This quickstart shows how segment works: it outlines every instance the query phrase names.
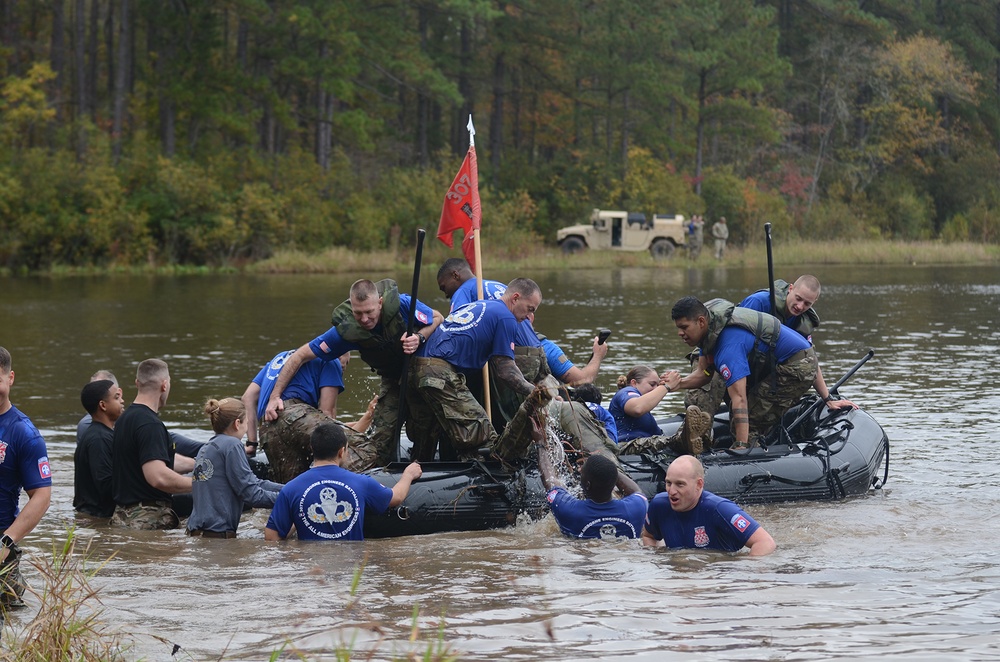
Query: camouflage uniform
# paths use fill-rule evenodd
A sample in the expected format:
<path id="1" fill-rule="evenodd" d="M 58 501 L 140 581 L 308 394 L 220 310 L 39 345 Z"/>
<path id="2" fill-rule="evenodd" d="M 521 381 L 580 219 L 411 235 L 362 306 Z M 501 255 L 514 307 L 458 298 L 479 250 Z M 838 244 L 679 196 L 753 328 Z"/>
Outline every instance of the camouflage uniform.
<path id="1" fill-rule="evenodd" d="M 8 554 L 0 568 L 0 623 L 3 619 L 3 611 L 9 607 L 20 607 L 25 605 L 21 599 L 26 588 L 26 584 L 20 571 L 19 564 L 22 552 L 17 545 L 8 548 Z"/>
<path id="2" fill-rule="evenodd" d="M 518 346 L 514 348 L 515 363 L 526 381 L 536 384 L 550 375 L 544 349 L 540 347 Z M 498 409 L 504 421 L 510 421 L 515 415 L 525 398 L 518 393 L 503 384 L 492 383 L 492 392 L 496 405 L 494 412 Z"/>
<path id="3" fill-rule="evenodd" d="M 616 443 L 609 438 L 606 430 L 583 403 L 558 400 L 552 400 L 545 406 L 544 401 L 551 397 L 549 392 L 540 391 L 526 399 L 493 447 L 493 452 L 506 462 L 528 457 L 532 441 L 531 416 L 537 412 L 541 423 L 545 425 L 549 421 L 574 448 L 589 454 L 602 454 L 617 463 L 618 448 Z"/>
<path id="4" fill-rule="evenodd" d="M 148 501 L 128 506 L 117 506 L 110 522 L 112 526 L 141 530 L 156 530 L 173 529 L 179 527 L 179 518 L 172 508 L 170 501 Z"/>
<path id="5" fill-rule="evenodd" d="M 372 424 L 366 436 L 347 430 L 349 446 L 348 452 L 349 464 L 344 467 L 356 472 L 383 465 L 395 459 L 395 432 L 398 421 L 401 371 L 405 358 L 400 340 L 408 325 L 401 312 L 400 297 L 395 280 L 386 279 L 375 282 L 382 304 L 380 321 L 376 328 L 370 330 L 362 328 L 354 317 L 350 298 L 334 308 L 331 320 L 341 338 L 357 346 L 361 359 L 381 376 L 379 399 L 372 414 Z M 414 328 L 414 332 L 428 325 L 421 323 Z M 417 306 L 419 302 L 411 298 L 410 305 Z M 311 449 L 307 454 L 311 460 Z M 308 439 L 305 448 L 309 450 Z"/>
<path id="6" fill-rule="evenodd" d="M 313 458 L 310 439 L 311 432 L 320 424 L 334 420 L 321 411 L 297 399 L 289 399 L 284 402 L 284 409 L 278 412 L 278 418 L 273 421 L 261 421 L 259 436 L 269 463 L 269 480 L 285 483 L 310 468 Z M 348 443 L 346 467 L 355 471 L 377 466 L 378 456 L 376 443 L 362 434 L 344 425 Z M 395 401 L 398 407 L 398 388 Z M 375 410 L 382 402 L 380 398 Z"/>
<path id="7" fill-rule="evenodd" d="M 776 381 L 768 376 L 752 387 L 748 386 L 747 390 L 750 436 L 754 440 L 765 434 L 780 421 L 782 415 L 800 400 L 803 395 L 811 388 L 816 376 L 818 363 L 814 349 L 810 347 L 794 355 L 784 363 L 776 366 Z"/>
<path id="8" fill-rule="evenodd" d="M 623 443 L 619 445 L 619 453 L 626 455 L 636 455 L 646 453 L 658 453 L 668 449 L 678 455 L 689 454 L 698 455 L 707 447 L 711 447 L 711 437 L 712 417 L 695 406 L 689 406 L 685 417 L 680 428 L 672 436 L 660 435 L 634 439 Z"/>
<path id="9" fill-rule="evenodd" d="M 409 375 L 407 435 L 414 443 L 412 458 L 418 460 L 428 460 L 433 458 L 439 433 L 443 433 L 460 455 L 472 455 L 480 448 L 493 445 L 498 436 L 486 412 L 467 387 L 464 374 L 455 370 L 448 362 L 441 359 L 426 357 L 412 357 Z"/>

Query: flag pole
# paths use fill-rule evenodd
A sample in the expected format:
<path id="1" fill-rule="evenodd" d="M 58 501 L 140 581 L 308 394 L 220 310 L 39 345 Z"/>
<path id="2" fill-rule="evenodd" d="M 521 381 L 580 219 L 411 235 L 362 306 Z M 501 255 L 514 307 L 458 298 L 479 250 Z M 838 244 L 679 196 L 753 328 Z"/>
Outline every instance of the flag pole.
<path id="1" fill-rule="evenodd" d="M 477 279 L 477 294 L 479 302 L 485 300 L 484 283 L 482 265 L 481 230 L 481 222 L 480 227 L 473 230 L 474 234 L 473 238 L 475 261 L 475 275 Z M 487 362 L 483 368 L 483 383 L 484 407 L 488 417 L 492 418 L 490 390 L 490 382 L 489 363 Z M 471 113 L 467 126 L 469 133 L 470 148 L 475 148 L 475 142 L 474 141 L 475 131 Z M 478 186 L 478 172 L 477 174 L 477 188 Z"/>

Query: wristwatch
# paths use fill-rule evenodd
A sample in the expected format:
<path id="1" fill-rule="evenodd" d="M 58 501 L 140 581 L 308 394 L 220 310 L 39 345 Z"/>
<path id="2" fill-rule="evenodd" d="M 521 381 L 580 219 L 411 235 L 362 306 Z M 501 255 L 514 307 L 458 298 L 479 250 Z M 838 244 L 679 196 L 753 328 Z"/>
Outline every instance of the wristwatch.
<path id="1" fill-rule="evenodd" d="M 426 337 L 419 333 L 417 333 L 417 334 L 419 338 L 419 345 L 417 346 L 423 346 L 427 341 L 427 337 Z"/>
<path id="2" fill-rule="evenodd" d="M 11 548 L 15 546 L 15 542 L 12 537 L 4 533 L 0 538 L 0 545 L 4 548 Z"/>

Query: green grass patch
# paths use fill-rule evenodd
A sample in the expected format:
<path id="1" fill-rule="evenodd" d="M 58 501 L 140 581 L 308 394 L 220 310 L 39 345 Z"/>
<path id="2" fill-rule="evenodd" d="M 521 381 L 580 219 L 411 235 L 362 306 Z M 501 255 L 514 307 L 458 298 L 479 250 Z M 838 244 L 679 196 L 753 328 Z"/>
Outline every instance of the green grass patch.
<path id="1" fill-rule="evenodd" d="M 264 260 L 250 263 L 235 263 L 218 266 L 191 265 L 93 266 L 82 267 L 55 265 L 35 274 L 53 276 L 140 275 L 210 275 L 243 273 L 260 274 L 286 274 L 379 273 L 412 270 L 414 249 L 360 251 L 345 247 L 333 247 L 317 252 L 283 250 Z M 773 251 L 783 265 L 976 265 L 1000 265 L 1000 246 L 968 242 L 869 240 L 845 241 L 813 241 L 793 239 L 774 243 Z M 762 243 L 728 248 L 723 261 L 714 260 L 710 245 L 703 249 L 697 260 L 689 260 L 686 250 L 677 250 L 670 259 L 656 260 L 647 252 L 602 251 L 588 250 L 575 254 L 564 254 L 558 247 L 538 244 L 510 249 L 483 250 L 484 262 L 490 270 L 556 270 L 634 268 L 674 269 L 694 266 L 707 268 L 721 266 L 754 267 L 766 264 L 766 250 Z M 428 236 L 423 256 L 423 267 L 440 265 L 447 258 L 458 254 L 457 247 L 450 250 Z M 0 270 L 2 276 L 29 275 L 26 271 Z"/>

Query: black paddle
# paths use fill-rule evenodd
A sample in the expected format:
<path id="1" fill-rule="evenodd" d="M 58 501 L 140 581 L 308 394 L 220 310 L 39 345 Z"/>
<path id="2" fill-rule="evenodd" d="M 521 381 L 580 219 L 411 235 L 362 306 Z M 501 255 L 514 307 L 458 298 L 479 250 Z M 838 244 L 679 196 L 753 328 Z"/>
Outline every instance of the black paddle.
<path id="1" fill-rule="evenodd" d="M 864 364 L 874 356 L 874 349 L 869 349 L 865 356 L 852 368 L 836 382 L 833 386 L 829 388 L 829 393 L 835 393 L 837 389 L 855 374 Z M 785 429 L 785 433 L 789 434 L 816 409 L 826 402 L 820 397 L 808 407 Z"/>
<path id="2" fill-rule="evenodd" d="M 407 323 L 407 334 L 412 336 L 418 300 L 418 290 L 423 244 L 426 232 L 423 228 L 417 230 L 417 238 L 414 269 L 411 292 L 411 300 Z M 406 394 L 410 359 L 410 355 L 404 353 L 402 375 L 399 392 L 399 411 L 394 433 L 395 455 L 396 462 L 401 462 L 401 446 L 400 442 L 402 429 L 405 421 L 406 403 Z"/>
<path id="3" fill-rule="evenodd" d="M 771 222 L 764 225 L 766 242 L 766 248 L 768 272 L 768 278 L 770 298 L 770 309 L 773 316 L 778 317 L 778 312 L 776 308 L 776 293 L 774 283 L 774 273 L 772 251 Z"/>
<path id="4" fill-rule="evenodd" d="M 774 272 L 772 250 L 771 223 L 767 222 L 764 226 L 766 243 L 766 249 L 768 273 L 770 311 L 772 316 L 780 319 L 776 304 L 776 294 L 774 282 Z M 777 388 L 777 377 L 776 368 L 777 366 L 776 353 L 772 347 L 771 356 L 771 392 L 774 393 Z"/>

